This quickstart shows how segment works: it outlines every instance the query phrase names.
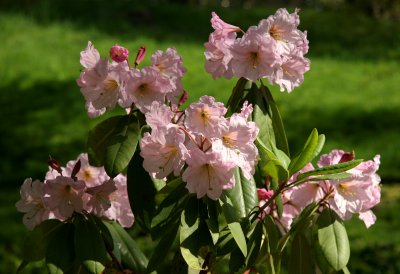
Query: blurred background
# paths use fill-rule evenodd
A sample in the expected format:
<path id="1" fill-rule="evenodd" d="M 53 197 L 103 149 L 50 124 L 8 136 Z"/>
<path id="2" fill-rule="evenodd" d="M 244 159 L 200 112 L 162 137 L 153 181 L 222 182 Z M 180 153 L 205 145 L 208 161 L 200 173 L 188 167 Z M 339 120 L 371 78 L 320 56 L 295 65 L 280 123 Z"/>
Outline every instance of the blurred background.
<path id="1" fill-rule="evenodd" d="M 280 108 L 288 135 L 292 153 L 299 149 L 314 127 L 327 138 L 324 154 L 332 149 L 355 150 L 357 158 L 371 159 L 377 154 L 381 154 L 382 202 L 374 211 L 378 217 L 377 223 L 368 230 L 355 218 L 346 224 L 351 241 L 352 255 L 349 268 L 352 273 L 400 273 L 400 217 L 400 152 L 400 0 L 259 0 L 185 0 L 175 1 L 159 0 L 141 1 L 123 0 L 117 1 L 63 0 L 0 0 L 0 215 L 3 224 L 0 228 L 0 273 L 14 273 L 19 265 L 20 244 L 27 232 L 22 223 L 22 215 L 17 212 L 14 205 L 19 198 L 19 187 L 27 177 L 43 180 L 49 155 L 64 164 L 84 152 L 88 130 L 103 119 L 122 111 L 117 109 L 108 115 L 92 120 L 87 117 L 83 98 L 75 81 L 80 74 L 79 54 L 86 46 L 88 40 L 92 41 L 103 57 L 107 56 L 109 48 L 116 43 L 128 47 L 133 59 L 139 46 L 146 45 L 148 54 L 145 65 L 150 63 L 150 56 L 155 50 L 175 47 L 182 56 L 187 72 L 183 79 L 184 88 L 188 91 L 191 102 L 206 94 L 214 96 L 221 101 L 226 101 L 236 80 L 214 80 L 204 70 L 204 44 L 212 30 L 209 22 L 211 11 L 215 11 L 225 21 L 244 29 L 275 13 L 277 8 L 284 7 L 293 13 L 295 6 L 300 8 L 301 30 L 307 30 L 311 48 L 307 56 L 311 61 L 311 70 L 306 74 L 304 83 L 290 94 L 282 93 L 275 87 L 271 88 Z M 26 273 L 43 273 L 39 264 L 26 269 Z M 142 246 L 148 246 L 145 240 Z"/>

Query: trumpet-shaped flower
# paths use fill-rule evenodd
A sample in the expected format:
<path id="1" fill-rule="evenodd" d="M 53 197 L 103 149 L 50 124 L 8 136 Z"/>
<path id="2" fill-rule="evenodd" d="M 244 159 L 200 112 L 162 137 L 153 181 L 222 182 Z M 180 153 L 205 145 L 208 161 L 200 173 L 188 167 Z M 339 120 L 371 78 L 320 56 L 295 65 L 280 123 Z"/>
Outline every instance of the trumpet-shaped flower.
<path id="1" fill-rule="evenodd" d="M 86 193 L 88 194 L 88 200 L 85 207 L 87 211 L 92 212 L 98 216 L 102 216 L 107 209 L 111 207 L 110 195 L 116 191 L 117 189 L 113 180 L 109 179 L 102 184 L 92 187 L 86 189 Z"/>
<path id="2" fill-rule="evenodd" d="M 195 147 L 189 151 L 190 156 L 186 161 L 188 166 L 182 175 L 182 179 L 187 183 L 186 187 L 190 193 L 196 193 L 198 199 L 206 195 L 213 200 L 217 200 L 221 195 L 223 190 L 233 188 L 235 184 L 233 173 L 234 163 L 223 161 L 219 153 L 213 152 L 209 152 L 205 153 L 199 149 Z"/>

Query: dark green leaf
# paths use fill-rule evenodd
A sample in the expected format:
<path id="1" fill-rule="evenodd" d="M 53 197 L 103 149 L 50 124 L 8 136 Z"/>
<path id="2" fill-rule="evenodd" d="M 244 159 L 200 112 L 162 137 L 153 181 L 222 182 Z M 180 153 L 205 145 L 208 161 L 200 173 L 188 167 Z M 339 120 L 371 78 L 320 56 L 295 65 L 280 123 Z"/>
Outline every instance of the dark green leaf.
<path id="1" fill-rule="evenodd" d="M 127 178 L 127 183 L 128 195 L 130 203 L 135 219 L 136 223 L 140 225 L 146 232 L 150 232 L 151 221 L 155 212 L 155 196 L 157 191 L 149 174 L 143 167 L 143 158 L 140 156 L 139 151 L 136 151 L 128 167 Z"/>
<path id="2" fill-rule="evenodd" d="M 239 212 L 233 204 L 229 197 L 225 196 L 223 192 L 220 198 L 220 202 L 223 214 L 228 224 L 228 227 L 234 239 L 241 251 L 246 258 L 247 254 L 247 248 L 245 236 L 243 231 L 239 222 L 241 218 L 240 212 Z"/>
<path id="3" fill-rule="evenodd" d="M 100 231 L 96 226 L 96 224 L 89 219 L 82 215 L 76 215 L 73 222 L 75 229 L 74 239 L 75 251 L 78 262 L 85 264 L 86 261 L 95 261 L 105 264 L 110 260 L 107 256 L 107 250 Z"/>
<path id="4" fill-rule="evenodd" d="M 274 132 L 276 147 L 281 150 L 287 155 L 290 155 L 289 148 L 286 135 L 280 113 L 278 108 L 274 100 L 270 91 L 267 87 L 262 84 L 261 83 L 260 90 L 260 91 L 264 97 L 268 104 L 270 109 L 270 116 L 272 120 L 272 123 Z"/>
<path id="5" fill-rule="evenodd" d="M 175 189 L 179 186 L 178 185 L 182 184 L 182 180 L 181 178 L 177 178 L 169 182 L 161 189 L 157 192 L 155 196 L 155 200 L 157 205 L 160 205 L 163 200 Z"/>
<path id="6" fill-rule="evenodd" d="M 317 220 L 316 225 L 317 229 L 316 234 L 318 241 L 317 243 L 320 249 L 323 256 L 334 270 L 338 271 L 346 267 L 350 257 L 350 249 L 349 242 L 345 226 L 343 224 L 335 212 L 328 208 L 326 208 L 320 215 Z"/>
<path id="7" fill-rule="evenodd" d="M 354 160 L 337 164 L 328 166 L 325 166 L 321 168 L 315 169 L 311 171 L 303 173 L 298 175 L 297 180 L 299 180 L 312 176 L 324 175 L 329 174 L 335 174 L 344 172 L 353 168 L 359 165 L 359 164 L 364 160 L 360 159 L 358 160 Z"/>
<path id="8" fill-rule="evenodd" d="M 217 256 L 223 256 L 229 254 L 233 249 L 237 247 L 237 246 L 230 231 L 228 227 L 225 227 L 220 233 L 217 244 L 216 243 L 217 251 Z"/>
<path id="9" fill-rule="evenodd" d="M 240 103 L 244 95 L 244 90 L 248 80 L 242 77 L 237 82 L 233 90 L 232 91 L 231 95 L 228 100 L 227 104 L 226 104 L 230 113 L 239 112 L 240 108 Z"/>
<path id="10" fill-rule="evenodd" d="M 92 165 L 100 166 L 104 166 L 107 173 L 110 177 L 114 177 L 124 170 L 128 165 L 136 149 L 140 132 L 139 123 L 135 115 L 126 115 L 124 116 L 115 116 L 108 119 L 99 124 L 89 132 L 88 147 L 89 160 Z"/>
<path id="11" fill-rule="evenodd" d="M 127 233 L 125 229 L 121 227 L 118 223 L 114 222 L 105 222 L 105 224 L 109 230 L 113 238 L 114 242 L 114 250 L 118 248 L 121 255 L 122 263 L 134 272 L 139 273 L 144 273 L 147 267 L 148 261 L 146 257 L 142 252 L 130 235 Z"/>
<path id="12" fill-rule="evenodd" d="M 182 183 L 177 185 L 175 189 L 170 192 L 170 193 L 163 201 L 159 206 L 156 213 L 155 213 L 151 223 L 151 234 L 153 239 L 157 239 L 163 236 L 169 227 L 178 222 L 180 222 L 181 214 L 186 205 L 187 201 L 189 197 L 187 189 L 185 188 L 185 184 Z"/>
<path id="13" fill-rule="evenodd" d="M 170 249 L 176 238 L 179 227 L 179 223 L 178 222 L 171 227 L 170 227 L 164 235 L 159 241 L 153 251 L 152 255 L 149 260 L 149 262 L 147 268 L 147 272 L 149 273 L 157 269 L 158 266 L 165 260 Z"/>
<path id="14" fill-rule="evenodd" d="M 217 244 L 219 237 L 219 229 L 218 214 L 219 216 L 218 209 L 218 202 L 215 201 L 208 198 L 207 197 L 206 201 L 208 213 L 208 217 L 205 221 L 208 227 L 213 243 L 213 244 Z"/>
<path id="15" fill-rule="evenodd" d="M 247 268 L 251 268 L 255 263 L 257 258 L 258 258 L 261 246 L 262 239 L 263 233 L 263 222 L 257 222 L 253 231 L 249 238 L 249 240 L 247 244 L 248 254 L 245 261 L 246 262 L 246 266 Z"/>
<path id="16" fill-rule="evenodd" d="M 239 271 L 244 268 L 245 264 L 245 258 L 239 248 L 235 247 L 230 253 L 229 266 L 229 273 L 240 273 L 244 271 Z"/>
<path id="17" fill-rule="evenodd" d="M 67 272 L 72 270 L 76 255 L 74 244 L 74 237 L 76 233 L 74 229 L 74 225 L 70 223 L 66 223 L 56 229 L 53 234 L 48 244 L 46 252 L 46 263 L 49 269 L 50 273 L 60 273 Z"/>
<path id="18" fill-rule="evenodd" d="M 288 274 L 309 274 L 314 273 L 314 269 L 313 260 L 311 256 L 311 251 L 310 246 L 305 236 L 301 233 L 297 233 L 294 237 L 292 243 L 290 252 L 289 265 Z"/>
<path id="19" fill-rule="evenodd" d="M 56 230 L 63 225 L 60 221 L 53 219 L 44 221 L 34 228 L 32 232 L 28 234 L 22 245 L 22 259 L 28 262 L 41 260 L 45 257 L 47 246 L 55 230 Z"/>
<path id="20" fill-rule="evenodd" d="M 316 151 L 319 149 L 319 140 L 318 133 L 316 129 L 313 129 L 303 148 L 301 152 L 296 155 L 292 160 L 289 166 L 289 170 L 291 175 L 302 169 L 305 166 L 312 161 L 315 156 L 320 152 Z"/>

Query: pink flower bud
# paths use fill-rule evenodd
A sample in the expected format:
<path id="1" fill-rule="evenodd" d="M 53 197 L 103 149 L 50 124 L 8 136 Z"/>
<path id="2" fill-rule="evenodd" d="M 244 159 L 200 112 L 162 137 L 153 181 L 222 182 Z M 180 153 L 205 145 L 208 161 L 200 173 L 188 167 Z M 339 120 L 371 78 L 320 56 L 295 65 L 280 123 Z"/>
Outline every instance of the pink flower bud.
<path id="1" fill-rule="evenodd" d="M 342 163 L 354 160 L 355 159 L 355 155 L 354 151 L 350 152 L 344 152 L 340 160 L 339 159 L 339 163 Z"/>
<path id="2" fill-rule="evenodd" d="M 142 47 L 140 47 L 135 60 L 135 67 L 139 65 L 143 60 L 146 54 L 146 49 L 143 45 Z"/>
<path id="3" fill-rule="evenodd" d="M 61 174 L 62 172 L 62 170 L 60 164 L 57 162 L 59 161 L 57 161 L 50 156 L 49 155 L 48 164 L 51 168 L 55 170 Z"/>
<path id="4" fill-rule="evenodd" d="M 118 45 L 115 45 L 111 47 L 110 52 L 110 56 L 112 60 L 119 63 L 123 62 L 128 59 L 129 52 L 128 49 L 125 48 Z"/>
<path id="5" fill-rule="evenodd" d="M 260 188 L 262 189 L 257 189 L 257 192 L 259 200 L 265 200 L 265 201 L 270 199 L 273 195 L 273 191 L 264 189 L 265 188 Z"/>

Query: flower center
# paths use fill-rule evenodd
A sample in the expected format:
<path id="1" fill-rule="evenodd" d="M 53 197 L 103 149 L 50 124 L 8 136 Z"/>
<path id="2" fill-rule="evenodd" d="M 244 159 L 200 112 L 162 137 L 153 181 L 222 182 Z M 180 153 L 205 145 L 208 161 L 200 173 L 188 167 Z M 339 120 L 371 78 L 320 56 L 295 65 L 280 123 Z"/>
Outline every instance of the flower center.
<path id="1" fill-rule="evenodd" d="M 118 87 L 118 82 L 116 80 L 112 79 L 106 79 L 104 82 L 104 89 L 106 92 L 110 92 L 116 90 Z"/>
<path id="2" fill-rule="evenodd" d="M 282 30 L 281 30 L 275 25 L 274 25 L 270 28 L 269 33 L 271 36 L 272 37 L 276 40 L 283 40 L 283 34 Z"/>

